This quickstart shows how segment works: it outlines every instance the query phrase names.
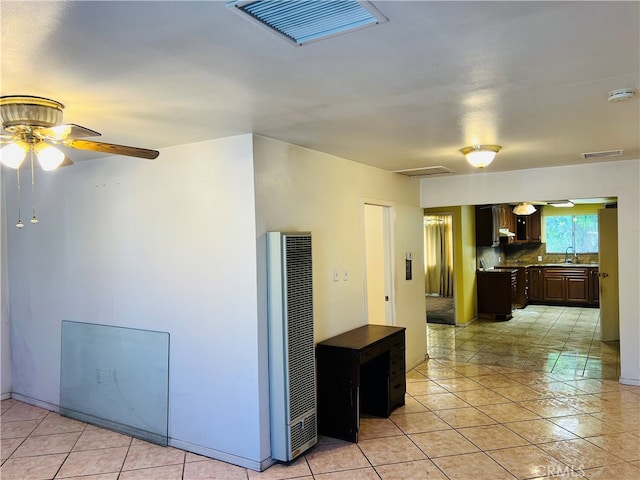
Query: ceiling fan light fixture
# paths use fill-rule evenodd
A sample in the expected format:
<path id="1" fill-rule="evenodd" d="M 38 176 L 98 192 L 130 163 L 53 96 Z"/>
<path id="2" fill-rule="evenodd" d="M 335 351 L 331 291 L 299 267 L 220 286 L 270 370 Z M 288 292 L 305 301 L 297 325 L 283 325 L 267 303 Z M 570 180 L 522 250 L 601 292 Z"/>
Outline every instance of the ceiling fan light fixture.
<path id="1" fill-rule="evenodd" d="M 23 161 L 29 148 L 27 144 L 23 142 L 14 142 L 5 146 L 0 149 L 0 162 L 7 167 L 15 169 L 19 168 Z"/>
<path id="2" fill-rule="evenodd" d="M 494 159 L 496 155 L 502 148 L 500 145 L 475 145 L 462 148 L 460 151 L 465 157 L 471 166 L 481 169 L 489 165 Z"/>
<path id="3" fill-rule="evenodd" d="M 34 148 L 39 162 L 43 170 L 48 171 L 56 169 L 64 160 L 65 154 L 57 148 L 47 144 L 44 142 L 39 142 Z"/>
<path id="4" fill-rule="evenodd" d="M 64 105 L 59 102 L 42 97 L 19 95 L 7 96 L 0 97 L 0 115 L 2 119 L 2 123 L 4 128 L 20 125 L 44 127 L 50 127 L 62 123 Z"/>
<path id="5" fill-rule="evenodd" d="M 527 202 L 522 202 L 514 207 L 513 209 L 513 213 L 517 215 L 530 215 L 537 211 L 537 209 L 531 204 Z"/>

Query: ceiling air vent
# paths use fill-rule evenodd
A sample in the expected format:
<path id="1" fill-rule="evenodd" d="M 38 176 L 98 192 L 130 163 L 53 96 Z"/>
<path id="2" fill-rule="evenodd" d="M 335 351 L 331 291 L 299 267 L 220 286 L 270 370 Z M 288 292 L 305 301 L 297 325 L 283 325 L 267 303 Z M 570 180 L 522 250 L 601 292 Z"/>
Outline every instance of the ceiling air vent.
<path id="1" fill-rule="evenodd" d="M 582 157 L 585 159 L 603 158 L 608 157 L 612 157 L 621 156 L 623 152 L 622 148 L 621 149 L 614 150 L 594 152 L 582 153 Z"/>
<path id="2" fill-rule="evenodd" d="M 406 175 L 412 177 L 422 177 L 438 175 L 452 174 L 456 172 L 444 166 L 433 166 L 431 167 L 423 167 L 411 169 L 397 170 L 392 172 Z"/>
<path id="3" fill-rule="evenodd" d="M 227 3 L 226 6 L 245 16 L 254 22 L 285 38 L 296 45 L 300 45 L 389 21 L 372 5 L 367 1 L 344 0 L 268 0 L 246 1 L 236 0 Z"/>

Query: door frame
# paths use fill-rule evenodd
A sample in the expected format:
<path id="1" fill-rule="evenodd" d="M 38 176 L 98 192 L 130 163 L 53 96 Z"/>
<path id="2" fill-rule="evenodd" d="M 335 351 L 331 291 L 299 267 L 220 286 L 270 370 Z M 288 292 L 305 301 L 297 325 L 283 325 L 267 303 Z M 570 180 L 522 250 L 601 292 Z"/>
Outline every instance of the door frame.
<path id="1" fill-rule="evenodd" d="M 395 205 L 391 201 L 363 197 L 361 201 L 361 227 L 363 282 L 363 309 L 365 322 L 369 323 L 368 306 L 366 234 L 365 210 L 367 205 L 379 207 L 382 207 L 383 217 L 383 237 L 384 273 L 385 291 L 388 295 L 389 299 L 385 306 L 385 324 L 395 326 L 396 324 L 396 310 L 395 306 L 396 290 L 395 286 L 394 231 Z"/>
<path id="2" fill-rule="evenodd" d="M 456 214 L 452 211 L 442 211 L 425 213 L 423 208 L 423 226 L 427 216 L 446 215 L 451 217 L 451 222 L 452 226 L 451 231 L 451 244 L 453 259 L 452 258 L 453 272 L 453 297 L 454 323 L 451 325 L 457 326 L 459 325 L 458 320 L 457 293 L 456 271 L 458 266 L 457 264 L 456 243 L 456 231 L 455 227 L 456 223 Z M 423 242 L 426 250 L 426 238 L 423 237 Z M 425 269 L 427 260 L 425 250 L 425 256 L 424 260 L 425 264 Z M 423 235 L 424 237 L 424 225 L 423 227 Z"/>

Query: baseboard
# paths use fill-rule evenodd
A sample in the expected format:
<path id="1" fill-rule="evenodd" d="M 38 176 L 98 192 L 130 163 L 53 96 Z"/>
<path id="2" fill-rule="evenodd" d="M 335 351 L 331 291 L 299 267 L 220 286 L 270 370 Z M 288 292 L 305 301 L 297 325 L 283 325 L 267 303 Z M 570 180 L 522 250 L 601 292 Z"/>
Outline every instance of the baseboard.
<path id="1" fill-rule="evenodd" d="M 272 465 L 276 463 L 276 461 L 269 457 L 260 461 L 253 460 L 231 454 L 181 440 L 170 438 L 169 441 L 169 446 L 181 449 L 189 452 L 249 469 L 260 472 Z"/>
<path id="2" fill-rule="evenodd" d="M 11 393 L 4 393 L 0 395 L 0 400 L 6 400 L 11 398 Z"/>
<path id="3" fill-rule="evenodd" d="M 640 386 L 640 380 L 636 379 L 631 379 L 622 377 L 619 379 L 619 383 L 626 385 L 636 386 Z"/>
<path id="4" fill-rule="evenodd" d="M 32 398 L 18 393 L 12 392 L 11 394 L 11 398 L 27 404 L 45 409 L 56 413 L 60 413 L 60 406 L 55 404 Z"/>

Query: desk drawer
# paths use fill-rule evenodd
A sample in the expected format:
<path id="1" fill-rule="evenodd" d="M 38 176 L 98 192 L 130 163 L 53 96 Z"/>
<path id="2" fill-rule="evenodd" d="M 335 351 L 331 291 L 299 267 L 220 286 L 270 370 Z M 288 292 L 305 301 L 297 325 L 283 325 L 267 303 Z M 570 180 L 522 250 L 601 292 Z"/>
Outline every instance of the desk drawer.
<path id="1" fill-rule="evenodd" d="M 386 354 L 389 350 L 389 345 L 388 341 L 381 341 L 366 348 L 360 351 L 360 363 L 361 365 L 366 363 L 381 355 Z"/>
<path id="2" fill-rule="evenodd" d="M 395 335 L 390 339 L 389 338 L 391 355 L 400 355 L 404 356 L 405 346 L 405 341 L 404 332 L 400 332 Z"/>
<path id="3" fill-rule="evenodd" d="M 397 377 L 390 380 L 389 404 L 390 408 L 389 410 L 391 413 L 392 410 L 405 404 L 406 383 L 404 375 L 402 375 Z"/>
<path id="4" fill-rule="evenodd" d="M 394 378 L 401 375 L 404 376 L 406 369 L 405 364 L 405 360 L 404 356 L 396 356 L 391 358 L 390 369 L 390 378 Z"/>

